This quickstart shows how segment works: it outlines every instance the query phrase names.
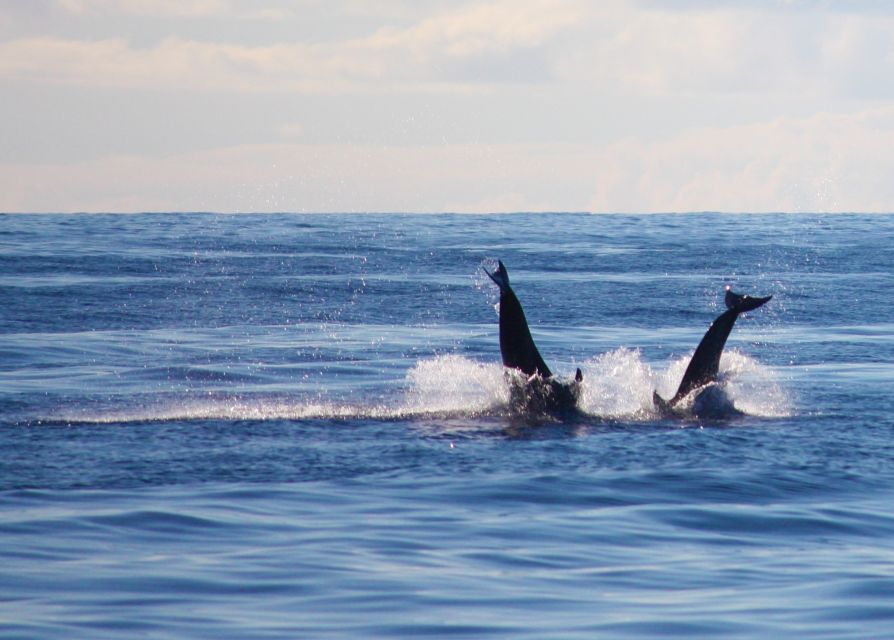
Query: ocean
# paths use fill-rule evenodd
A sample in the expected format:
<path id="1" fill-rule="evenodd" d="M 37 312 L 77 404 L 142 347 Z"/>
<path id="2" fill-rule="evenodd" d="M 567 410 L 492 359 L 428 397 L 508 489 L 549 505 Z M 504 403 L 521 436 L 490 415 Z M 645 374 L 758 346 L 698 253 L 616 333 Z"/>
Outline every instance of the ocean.
<path id="1" fill-rule="evenodd" d="M 0 227 L 0 639 L 207 638 L 243 640 L 279 638 L 894 638 L 894 252 L 894 216 L 793 214 L 229 215 L 185 214 L 2 216 Z M 497 289 L 482 271 L 504 261 L 540 351 L 557 374 L 585 373 L 579 414 L 562 420 L 509 413 L 498 340 Z M 695 347 L 722 307 L 725 284 L 742 294 L 774 296 L 768 304 L 739 318 L 720 364 L 724 390 L 737 411 L 716 418 L 662 417 L 651 407 L 652 390 L 671 396 Z"/>

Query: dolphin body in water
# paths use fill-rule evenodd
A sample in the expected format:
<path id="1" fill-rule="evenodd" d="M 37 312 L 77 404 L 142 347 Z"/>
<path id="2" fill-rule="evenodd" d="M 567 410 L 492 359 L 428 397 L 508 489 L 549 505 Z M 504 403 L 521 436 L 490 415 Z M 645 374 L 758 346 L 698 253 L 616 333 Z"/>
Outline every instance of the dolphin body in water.
<path id="1" fill-rule="evenodd" d="M 499 314 L 500 348 L 503 365 L 512 371 L 509 376 L 510 384 L 510 408 L 514 411 L 529 414 L 564 415 L 575 411 L 581 390 L 582 372 L 578 368 L 574 380 L 561 380 L 554 376 L 540 354 L 532 338 L 522 306 L 510 285 L 508 273 L 502 262 L 498 260 L 498 269 L 493 273 L 483 270 L 500 288 L 500 309 Z"/>
<path id="2" fill-rule="evenodd" d="M 738 317 L 742 313 L 756 309 L 770 300 L 773 296 L 757 297 L 735 294 L 727 285 L 725 297 L 726 311 L 716 318 L 707 331 L 693 354 L 682 380 L 674 396 L 669 400 L 663 399 L 657 392 L 653 390 L 653 402 L 660 413 L 664 415 L 675 415 L 681 413 L 677 408 L 678 404 L 693 392 L 699 391 L 693 402 L 693 407 L 697 414 L 700 397 L 705 396 L 710 401 L 717 398 L 715 382 L 718 376 L 720 359 L 728 337 Z"/>

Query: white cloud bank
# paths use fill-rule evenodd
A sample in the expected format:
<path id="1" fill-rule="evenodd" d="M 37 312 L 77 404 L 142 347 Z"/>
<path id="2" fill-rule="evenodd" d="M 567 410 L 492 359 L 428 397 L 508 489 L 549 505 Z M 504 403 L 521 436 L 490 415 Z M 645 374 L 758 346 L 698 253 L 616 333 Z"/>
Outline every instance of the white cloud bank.
<path id="1" fill-rule="evenodd" d="M 56 0 L 56 4 L 64 10 L 76 14 L 89 14 L 93 15 L 112 12 L 148 16 L 205 17 L 219 15 L 224 12 L 228 13 L 232 10 L 231 3 L 226 0 Z"/>
<path id="2" fill-rule="evenodd" d="M 171 96 L 171 109 L 186 95 L 213 96 L 214 109 L 226 110 L 228 95 L 273 101 L 295 95 L 320 101 L 318 122 L 296 107 L 268 125 L 281 140 L 197 141 L 191 147 L 183 140 L 163 151 L 99 144 L 108 133 L 96 125 L 97 148 L 84 148 L 83 160 L 64 162 L 50 154 L 27 162 L 7 157 L 0 167 L 0 211 L 133 211 L 156 210 L 274 211 L 435 211 L 570 210 L 611 211 L 894 211 L 894 84 L 894 17 L 874 3 L 825 4 L 788 2 L 734 3 L 660 3 L 523 0 L 446 4 L 389 3 L 388 18 L 349 36 L 322 28 L 339 17 L 328 3 L 238 3 L 221 0 L 57 0 L 64 16 L 109 27 L 88 36 L 46 31 L 0 40 L 1 97 L 12 105 L 35 86 L 62 96 L 68 91 Z M 146 16 L 194 26 L 204 21 L 266 20 L 271 28 L 284 20 L 323 25 L 310 36 L 278 37 L 262 41 L 216 40 L 187 31 L 145 32 L 140 40 L 113 31 L 117 21 L 102 22 L 106 15 L 132 16 L 131 30 L 139 30 Z M 372 144 L 343 134 L 344 109 L 325 109 L 351 101 L 355 128 L 374 130 L 384 121 L 380 112 L 397 111 L 424 95 L 433 121 L 454 123 L 458 142 L 433 143 L 431 135 Z M 477 136 L 475 108 L 485 99 L 504 107 L 513 126 Z M 90 119 L 22 101 L 21 114 L 36 106 L 77 127 Z M 232 117 L 264 119 L 271 112 L 241 110 Z M 360 10 L 349 1 L 345 15 Z M 19 126 L 15 117 L 0 126 Z M 622 133 L 611 126 L 625 121 Z"/>
<path id="3" fill-rule="evenodd" d="M 888 80 L 894 70 L 894 15 L 812 9 L 783 10 L 793 4 L 780 1 L 775 11 L 744 5 L 697 11 L 663 9 L 661 4 L 645 8 L 624 0 L 595 4 L 577 0 L 498 0 L 490 2 L 469 2 L 426 16 L 407 26 L 380 26 L 364 37 L 328 38 L 323 33 L 309 41 L 282 39 L 260 44 L 244 44 L 165 34 L 150 45 L 138 46 L 124 36 L 75 38 L 46 34 L 0 41 L 0 79 L 36 81 L 74 86 L 150 90 L 280 92 L 364 92 L 398 88 L 408 90 L 498 89 L 501 82 L 525 79 L 524 67 L 535 61 L 549 74 L 536 76 L 537 81 L 582 86 L 601 95 L 662 96 L 675 94 L 762 93 L 832 97 L 839 95 L 894 97 L 894 87 Z M 115 13 L 202 17 L 228 17 L 237 22 L 246 18 L 285 13 L 286 9 L 256 8 L 240 11 L 224 0 L 58 0 L 73 13 L 94 16 Z M 490 64 L 500 59 L 503 71 L 487 78 L 494 86 L 482 87 L 480 66 Z M 313 5 L 294 11 L 294 20 L 306 21 Z"/>
<path id="4" fill-rule="evenodd" d="M 718 210 L 723 211 L 890 211 L 894 193 L 891 176 L 894 171 L 894 107 L 855 115 L 821 115 L 799 120 L 783 119 L 764 124 L 693 130 L 659 143 L 630 138 L 604 147 L 567 144 L 513 145 L 459 145 L 396 147 L 349 145 L 248 145 L 151 159 L 121 156 L 74 164 L 6 165 L 0 171 L 16 188 L 4 192 L 6 210 L 123 211 L 353 211 L 486 212 L 543 210 L 613 212 Z"/>
<path id="5" fill-rule="evenodd" d="M 250 45 L 167 37 L 149 47 L 137 47 L 124 38 L 76 39 L 46 36 L 15 39 L 0 43 L 0 79 L 33 80 L 72 86 L 151 90 L 340 93 L 398 88 L 417 90 L 446 90 L 468 82 L 453 72 L 458 62 L 473 63 L 482 57 L 534 50 L 583 17 L 580 11 L 561 1 L 530 0 L 522 4 L 503 0 L 495 3 L 477 4 L 432 16 L 406 28 L 382 27 L 368 36 L 337 41 L 299 42 L 282 41 L 259 45 Z M 224 5 L 216 2 L 168 3 L 156 4 L 132 0 L 123 4 L 136 13 L 153 9 L 167 13 L 178 7 L 183 14 L 196 15 L 223 9 Z M 66 0 L 82 12 L 95 11 L 113 2 Z"/>

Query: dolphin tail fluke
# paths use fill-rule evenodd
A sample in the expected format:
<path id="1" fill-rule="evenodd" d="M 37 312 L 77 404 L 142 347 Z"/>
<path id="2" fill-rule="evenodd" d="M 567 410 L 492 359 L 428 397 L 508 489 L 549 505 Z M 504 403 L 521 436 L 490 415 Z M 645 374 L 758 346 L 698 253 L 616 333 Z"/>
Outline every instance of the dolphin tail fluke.
<path id="1" fill-rule="evenodd" d="M 746 295 L 742 295 L 732 292 L 731 287 L 726 286 L 725 303 L 727 308 L 736 312 L 741 313 L 753 310 L 761 306 L 770 300 L 773 296 L 759 297 L 754 297 Z"/>
<path id="2" fill-rule="evenodd" d="M 490 273 L 486 268 L 482 267 L 485 272 L 498 286 L 502 290 L 509 287 L 509 280 L 508 273 L 502 262 L 498 260 L 498 268 L 494 273 Z"/>

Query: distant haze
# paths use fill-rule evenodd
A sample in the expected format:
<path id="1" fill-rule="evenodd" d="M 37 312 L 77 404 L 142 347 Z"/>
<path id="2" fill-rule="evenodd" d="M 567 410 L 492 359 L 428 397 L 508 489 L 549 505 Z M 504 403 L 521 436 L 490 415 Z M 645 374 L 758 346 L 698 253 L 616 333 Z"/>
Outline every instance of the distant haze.
<path id="1" fill-rule="evenodd" d="M 0 211 L 402 211 L 425 212 L 582 211 L 605 212 L 702 211 L 894 211 L 894 3 L 868 0 L 642 1 L 543 0 L 342 2 L 259 0 L 37 0 L 0 3 Z"/>

